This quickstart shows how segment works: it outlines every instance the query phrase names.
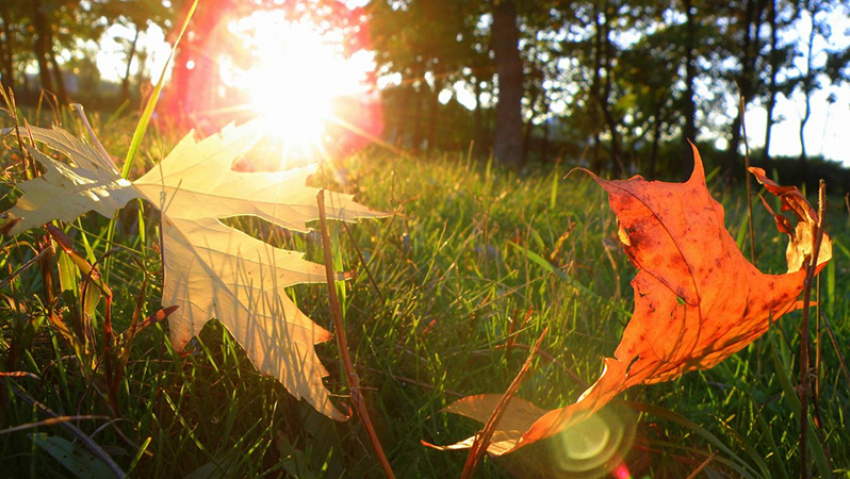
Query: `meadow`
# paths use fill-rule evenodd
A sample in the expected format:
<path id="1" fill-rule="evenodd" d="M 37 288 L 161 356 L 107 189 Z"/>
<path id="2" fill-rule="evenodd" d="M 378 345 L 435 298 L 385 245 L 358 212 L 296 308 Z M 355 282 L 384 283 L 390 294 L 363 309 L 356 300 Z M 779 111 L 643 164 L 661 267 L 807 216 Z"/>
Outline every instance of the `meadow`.
<path id="1" fill-rule="evenodd" d="M 504 392 L 545 327 L 550 329 L 517 395 L 548 409 L 572 403 L 601 372 L 603 357 L 612 355 L 635 303 L 629 283 L 636 273 L 619 245 L 616 222 L 603 189 L 578 172 L 564 178 L 572 164 L 531 165 L 519 174 L 462 151 L 423 155 L 392 152 L 375 147 L 346 159 L 342 176 L 326 171 L 311 178 L 314 186 L 355 194 L 356 201 L 394 216 L 330 227 L 336 269 L 351 272 L 351 279 L 338 287 L 351 352 L 379 438 L 398 477 L 459 477 L 466 453 L 426 449 L 420 441 L 446 445 L 475 433 L 478 423 L 439 411 L 453 400 L 473 394 Z M 13 237 L 2 236 L 0 288 L 0 477 L 114 477 L 101 452 L 130 477 L 194 478 L 207 477 L 383 477 L 358 417 L 338 424 L 293 398 L 276 380 L 257 373 L 239 345 L 214 321 L 180 354 L 168 342 L 167 321 L 157 322 L 133 337 L 124 373 L 117 385 L 117 414 L 109 406 L 103 376 L 103 304 L 93 317 L 87 352 L 70 346 L 48 321 L 45 289 L 58 291 L 54 305 L 63 317 L 71 318 L 85 294 L 80 281 L 60 280 L 55 258 L 48 265 L 57 284 L 47 285 L 35 256 L 46 235 L 39 229 Z M 714 369 L 690 373 L 674 381 L 632 389 L 606 408 L 603 416 L 622 426 L 620 457 L 611 477 L 656 478 L 716 477 L 787 478 L 800 476 L 800 411 L 797 389 L 800 311 L 784 316 L 767 334 Z M 812 320 L 813 355 L 818 359 L 808 459 L 812 477 L 850 477 L 850 434 L 846 423 L 850 384 L 841 356 L 849 339 L 850 280 L 847 274 L 850 221 L 842 198 L 834 197 L 828 210 L 827 229 L 835 241 L 834 258 L 821 275 L 817 287 L 819 321 Z M 118 217 L 113 250 L 106 256 L 110 219 L 90 213 L 77 222 L 60 225 L 77 249 L 110 266 L 105 278 L 113 292 L 112 329 L 125 331 L 137 311 L 150 314 L 158 310 L 162 284 L 157 212 L 132 202 Z M 475 477 L 606 477 L 601 464 L 582 473 L 561 456 L 557 437 L 502 458 L 484 460 Z M 731 187 L 709 166 L 709 189 L 726 210 L 726 227 L 749 258 L 747 194 L 742 181 Z M 785 240 L 756 196 L 752 196 L 757 265 L 763 272 L 784 273 Z M 234 218 L 231 224 L 271 243 L 306 252 L 309 259 L 322 263 L 321 236 L 285 231 L 252 218 Z M 321 326 L 332 329 L 326 284 L 291 287 L 288 295 Z M 91 117 L 105 150 L 120 156 L 130 142 L 134 125 L 130 119 Z M 179 138 L 160 127 L 148 133 L 131 177 L 136 177 L 163 158 Z M 350 403 L 339 352 L 332 341 L 316 348 L 331 374 L 325 381 L 343 412 Z M 21 156 L 9 138 L 3 152 L 2 211 L 14 204 Z M 68 113 L 56 116 L 68 129 L 82 134 L 82 128 Z M 564 434 L 584 434 L 580 425 Z"/>

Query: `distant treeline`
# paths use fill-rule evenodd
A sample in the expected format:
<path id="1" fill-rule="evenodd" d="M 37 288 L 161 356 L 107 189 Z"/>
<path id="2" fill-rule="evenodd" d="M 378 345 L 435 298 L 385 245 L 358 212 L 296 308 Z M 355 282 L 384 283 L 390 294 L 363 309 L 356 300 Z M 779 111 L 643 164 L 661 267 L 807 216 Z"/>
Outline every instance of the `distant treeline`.
<path id="1" fill-rule="evenodd" d="M 743 98 L 743 110 L 758 104 L 767 111 L 764 144 L 770 144 L 773 127 L 781 118 L 774 112 L 778 101 L 792 97 L 804 99 L 799 136 L 803 148 L 795 170 L 791 159 L 773 161 L 762 152 L 753 156 L 753 163 L 768 162 L 811 184 L 821 172 L 838 179 L 839 166 L 809 158 L 804 134 L 812 115 L 812 95 L 849 80 L 850 50 L 834 46 L 850 44 L 836 20 L 850 10 L 850 0 L 680 0 L 674 1 L 584 0 L 372 0 L 356 8 L 341 0 L 220 0 L 200 3 L 177 52 L 172 77 L 162 105 L 172 119 L 226 109 L 245 100 L 216 74 L 221 61 L 244 62 L 245 50 L 229 37 L 228 22 L 262 10 L 283 9 L 293 18 L 312 21 L 321 29 L 334 32 L 346 52 L 374 51 L 378 77 L 388 82 L 380 92 L 384 140 L 407 150 L 467 149 L 472 141 L 475 153 L 517 167 L 528 161 L 579 161 L 594 169 L 626 174 L 638 170 L 647 177 L 681 177 L 690 170 L 688 138 L 702 145 L 725 144 L 724 150 L 704 154 L 730 172 L 740 164 L 743 147 L 739 98 Z M 123 25 L 132 35 L 125 41 L 127 67 L 106 104 L 139 98 L 150 76 L 139 34 L 154 24 L 172 32 L 192 2 L 185 0 L 30 0 L 23 2 L 0 2 L 0 81 L 21 92 L 53 91 L 62 102 L 104 91 L 93 60 L 97 50 L 92 47 L 112 25 Z M 66 86 L 71 75 L 82 85 L 72 93 Z"/>
<path id="2" fill-rule="evenodd" d="M 767 111 L 764 144 L 770 144 L 772 128 L 781 119 L 775 112 L 777 101 L 794 96 L 804 99 L 800 131 L 802 150 L 796 170 L 786 161 L 771 162 L 763 151 L 754 153 L 754 163 L 769 162 L 798 178 L 813 178 L 822 172 L 840 171 L 840 165 L 809 158 L 803 134 L 812 116 L 811 100 L 814 92 L 847 82 L 849 51 L 827 46 L 845 44 L 846 33 L 835 27 L 835 19 L 846 13 L 848 1 L 804 0 L 696 0 L 635 2 L 623 0 L 559 1 L 500 1 L 409 0 L 372 2 L 371 31 L 381 73 L 395 75 L 397 86 L 384 92 L 384 104 L 392 127 L 390 136 L 398 145 L 416 149 L 466 147 L 473 138 L 483 154 L 494 153 L 496 158 L 515 165 L 530 160 L 553 161 L 559 158 L 582 162 L 593 168 L 626 174 L 637 169 L 647 177 L 681 177 L 690 170 L 688 139 L 697 141 L 713 162 L 732 172 L 742 161 L 741 111 L 758 104 Z M 473 111 L 459 106 L 457 93 L 447 105 L 437 100 L 441 92 L 462 90 Z M 713 149 L 717 139 L 727 145 L 722 152 Z"/>

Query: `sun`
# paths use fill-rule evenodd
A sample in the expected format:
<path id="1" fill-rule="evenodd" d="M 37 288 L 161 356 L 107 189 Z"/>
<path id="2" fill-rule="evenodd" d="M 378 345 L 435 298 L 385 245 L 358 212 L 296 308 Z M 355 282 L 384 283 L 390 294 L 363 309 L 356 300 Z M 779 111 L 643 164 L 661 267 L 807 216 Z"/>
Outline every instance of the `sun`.
<path id="1" fill-rule="evenodd" d="M 321 31 L 309 22 L 288 20 L 282 12 L 256 12 L 232 23 L 230 28 L 235 38 L 240 39 L 249 57 L 245 63 L 251 66 L 245 70 L 230 65 L 221 72 L 225 82 L 243 91 L 247 97 L 249 109 L 266 118 L 270 134 L 282 141 L 287 156 L 302 156 L 323 153 L 328 125 L 339 113 L 337 109 L 342 99 L 360 97 L 368 94 L 370 72 L 375 71 L 374 59 L 369 52 L 363 50 L 346 57 L 342 34 L 334 31 Z"/>

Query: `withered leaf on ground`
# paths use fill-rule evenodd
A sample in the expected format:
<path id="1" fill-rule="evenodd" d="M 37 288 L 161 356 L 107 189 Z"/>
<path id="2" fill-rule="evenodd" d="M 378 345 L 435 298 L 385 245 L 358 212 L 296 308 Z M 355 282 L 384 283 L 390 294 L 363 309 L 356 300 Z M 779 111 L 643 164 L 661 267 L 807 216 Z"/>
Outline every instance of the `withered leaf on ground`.
<path id="1" fill-rule="evenodd" d="M 162 307 L 180 306 L 169 318 L 171 342 L 179 350 L 213 318 L 220 320 L 240 343 L 257 369 L 278 379 L 294 396 L 305 399 L 320 412 L 340 421 L 346 417 L 333 406 L 322 380 L 328 374 L 315 353 L 314 345 L 329 340 L 332 334 L 309 319 L 284 292 L 284 288 L 300 283 L 325 282 L 324 266 L 304 260 L 302 253 L 280 249 L 223 224 L 220 219 L 244 215 L 257 216 L 273 224 L 293 230 L 307 231 L 306 222 L 318 219 L 317 189 L 306 186 L 307 177 L 314 172 L 315 166 L 272 172 L 235 172 L 231 166 L 267 133 L 260 119 L 238 127 L 228 126 L 220 133 L 197 142 L 191 133 L 159 164 L 133 183 L 122 179 L 111 160 L 86 143 L 59 129 L 32 128 L 32 138 L 67 157 L 67 164 L 30 148 L 36 160 L 46 169 L 46 174 L 18 185 L 25 194 L 9 212 L 8 229 L 14 234 L 53 220 L 70 221 L 91 209 L 108 217 L 134 197 L 145 199 L 162 212 L 164 279 Z M 350 222 L 356 218 L 385 216 L 353 201 L 350 195 L 329 193 L 327 217 Z"/>
<path id="2" fill-rule="evenodd" d="M 488 451 L 496 455 L 502 455 L 560 432 L 600 409 L 620 393 L 633 386 L 668 381 L 694 370 L 711 368 L 764 334 L 771 322 L 800 307 L 798 298 L 803 288 L 805 274 L 804 265 L 813 251 L 817 213 L 795 187 L 782 187 L 767 179 L 763 171 L 754 167 L 751 171 L 768 190 L 781 198 L 784 210 L 794 211 L 799 221 L 795 229 L 784 216 L 776 218 L 780 231 L 789 235 L 788 273 L 779 275 L 763 274 L 745 258 L 724 226 L 724 209 L 711 196 L 707 188 L 701 159 L 694 146 L 695 167 L 691 177 L 686 183 L 649 182 L 638 176 L 626 181 L 608 181 L 584 170 L 608 192 L 610 206 L 619 219 L 619 236 L 625 252 L 638 272 L 631 284 L 634 291 L 635 309 L 613 357 L 605 358 L 602 376 L 571 405 L 547 412 L 526 401 L 513 400 Z M 461 399 L 449 405 L 445 410 L 479 420 L 486 419 L 501 394 L 484 394 Z M 825 234 L 818 260 L 818 271 L 831 259 L 831 241 Z M 443 449 L 469 448 L 472 439 L 468 439 Z"/>

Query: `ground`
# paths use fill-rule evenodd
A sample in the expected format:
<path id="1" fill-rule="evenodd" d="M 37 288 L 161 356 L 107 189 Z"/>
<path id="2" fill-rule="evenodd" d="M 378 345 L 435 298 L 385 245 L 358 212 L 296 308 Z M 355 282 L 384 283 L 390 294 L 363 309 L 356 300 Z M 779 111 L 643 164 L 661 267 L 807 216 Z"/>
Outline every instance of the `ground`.
<path id="1" fill-rule="evenodd" d="M 439 411 L 450 402 L 465 395 L 504 392 L 543 329 L 550 328 L 534 367 L 517 395 L 548 409 L 573 401 L 601 373 L 602 357 L 612 355 L 633 306 L 629 282 L 635 273 L 618 244 L 615 221 L 603 190 L 580 174 L 564 179 L 568 165 L 533 165 L 520 176 L 462 152 L 407 156 L 371 148 L 348 159 L 342 184 L 317 174 L 313 184 L 356 194 L 357 201 L 395 216 L 332 228 L 332 242 L 343 267 L 354 275 L 341 290 L 347 334 L 377 432 L 398 477 L 458 477 L 466 454 L 425 449 L 419 440 L 445 445 L 472 435 L 478 424 Z M 118 392 L 118 419 L 111 423 L 92 417 L 74 423 L 133 477 L 285 477 L 381 477 L 381 471 L 358 419 L 336 424 L 290 396 L 275 380 L 259 375 L 223 327 L 213 321 L 183 355 L 175 353 L 168 342 L 166 324 L 157 324 L 137 336 Z M 623 450 L 623 465 L 634 478 L 685 477 L 710 458 L 706 469 L 726 477 L 793 477 L 799 475 L 799 417 L 791 391 L 796 383 L 800 313 L 786 315 L 772 331 L 713 370 L 691 373 L 675 381 L 629 391 L 604 414 L 621 423 L 625 438 L 633 437 Z M 0 288 L 4 301 L 0 323 L 0 357 L 5 371 L 23 371 L 35 375 L 4 379 L 0 397 L 0 477 L 76 477 L 42 447 L 34 447 L 33 433 L 75 440 L 65 427 L 50 424 L 14 432 L 6 429 L 46 419 L 29 397 L 60 415 L 110 416 L 109 407 L 74 352 L 46 322 L 39 302 L 45 289 L 36 266 Z M 848 218 L 838 198 L 829 210 L 828 227 L 836 240 L 835 259 L 820 276 L 820 307 L 834 330 L 834 343 L 822 321 L 818 346 L 821 366 L 815 435 L 839 476 L 850 464 L 846 411 L 850 389 L 833 344 L 846 353 L 850 283 L 846 274 Z M 115 293 L 115 330 L 126 329 L 146 275 L 133 256 L 141 260 L 149 280 L 145 297 L 148 313 L 157 310 L 160 284 L 156 216 L 147 209 L 141 217 L 133 205 L 121 214 L 115 239 L 126 247 L 113 255 L 110 285 Z M 476 477 L 524 477 L 544 464 L 550 477 L 583 477 L 562 472 L 578 466 L 565 460 L 556 440 L 497 460 L 485 459 Z M 783 272 L 785 240 L 754 197 L 758 264 L 762 271 Z M 726 209 L 727 228 L 748 255 L 745 189 L 711 178 L 709 188 Z M 285 233 L 246 218 L 235 222 L 246 231 L 307 252 L 310 260 L 321 261 L 318 235 Z M 295 286 L 288 293 L 322 327 L 331 328 L 325 284 Z M 350 406 L 336 346 L 332 341 L 317 348 L 330 373 L 326 383 L 342 411 Z M 3 239 L 0 263 L 10 273 L 30 259 L 38 232 Z M 108 220 L 90 213 L 79 223 L 65 226 L 80 246 L 84 230 L 94 250 L 102 256 Z M 119 120 L 94 122 L 108 151 L 122 152 L 134 130 Z M 143 158 L 150 164 L 162 158 L 176 138 L 160 128 L 145 141 Z M 818 452 L 808 453 L 816 477 L 828 477 L 816 465 Z M 4 166 L 10 166 L 15 154 L 3 151 Z M 59 303 L 74 304 L 73 293 Z M 4 196 L 3 209 L 13 200 Z"/>

